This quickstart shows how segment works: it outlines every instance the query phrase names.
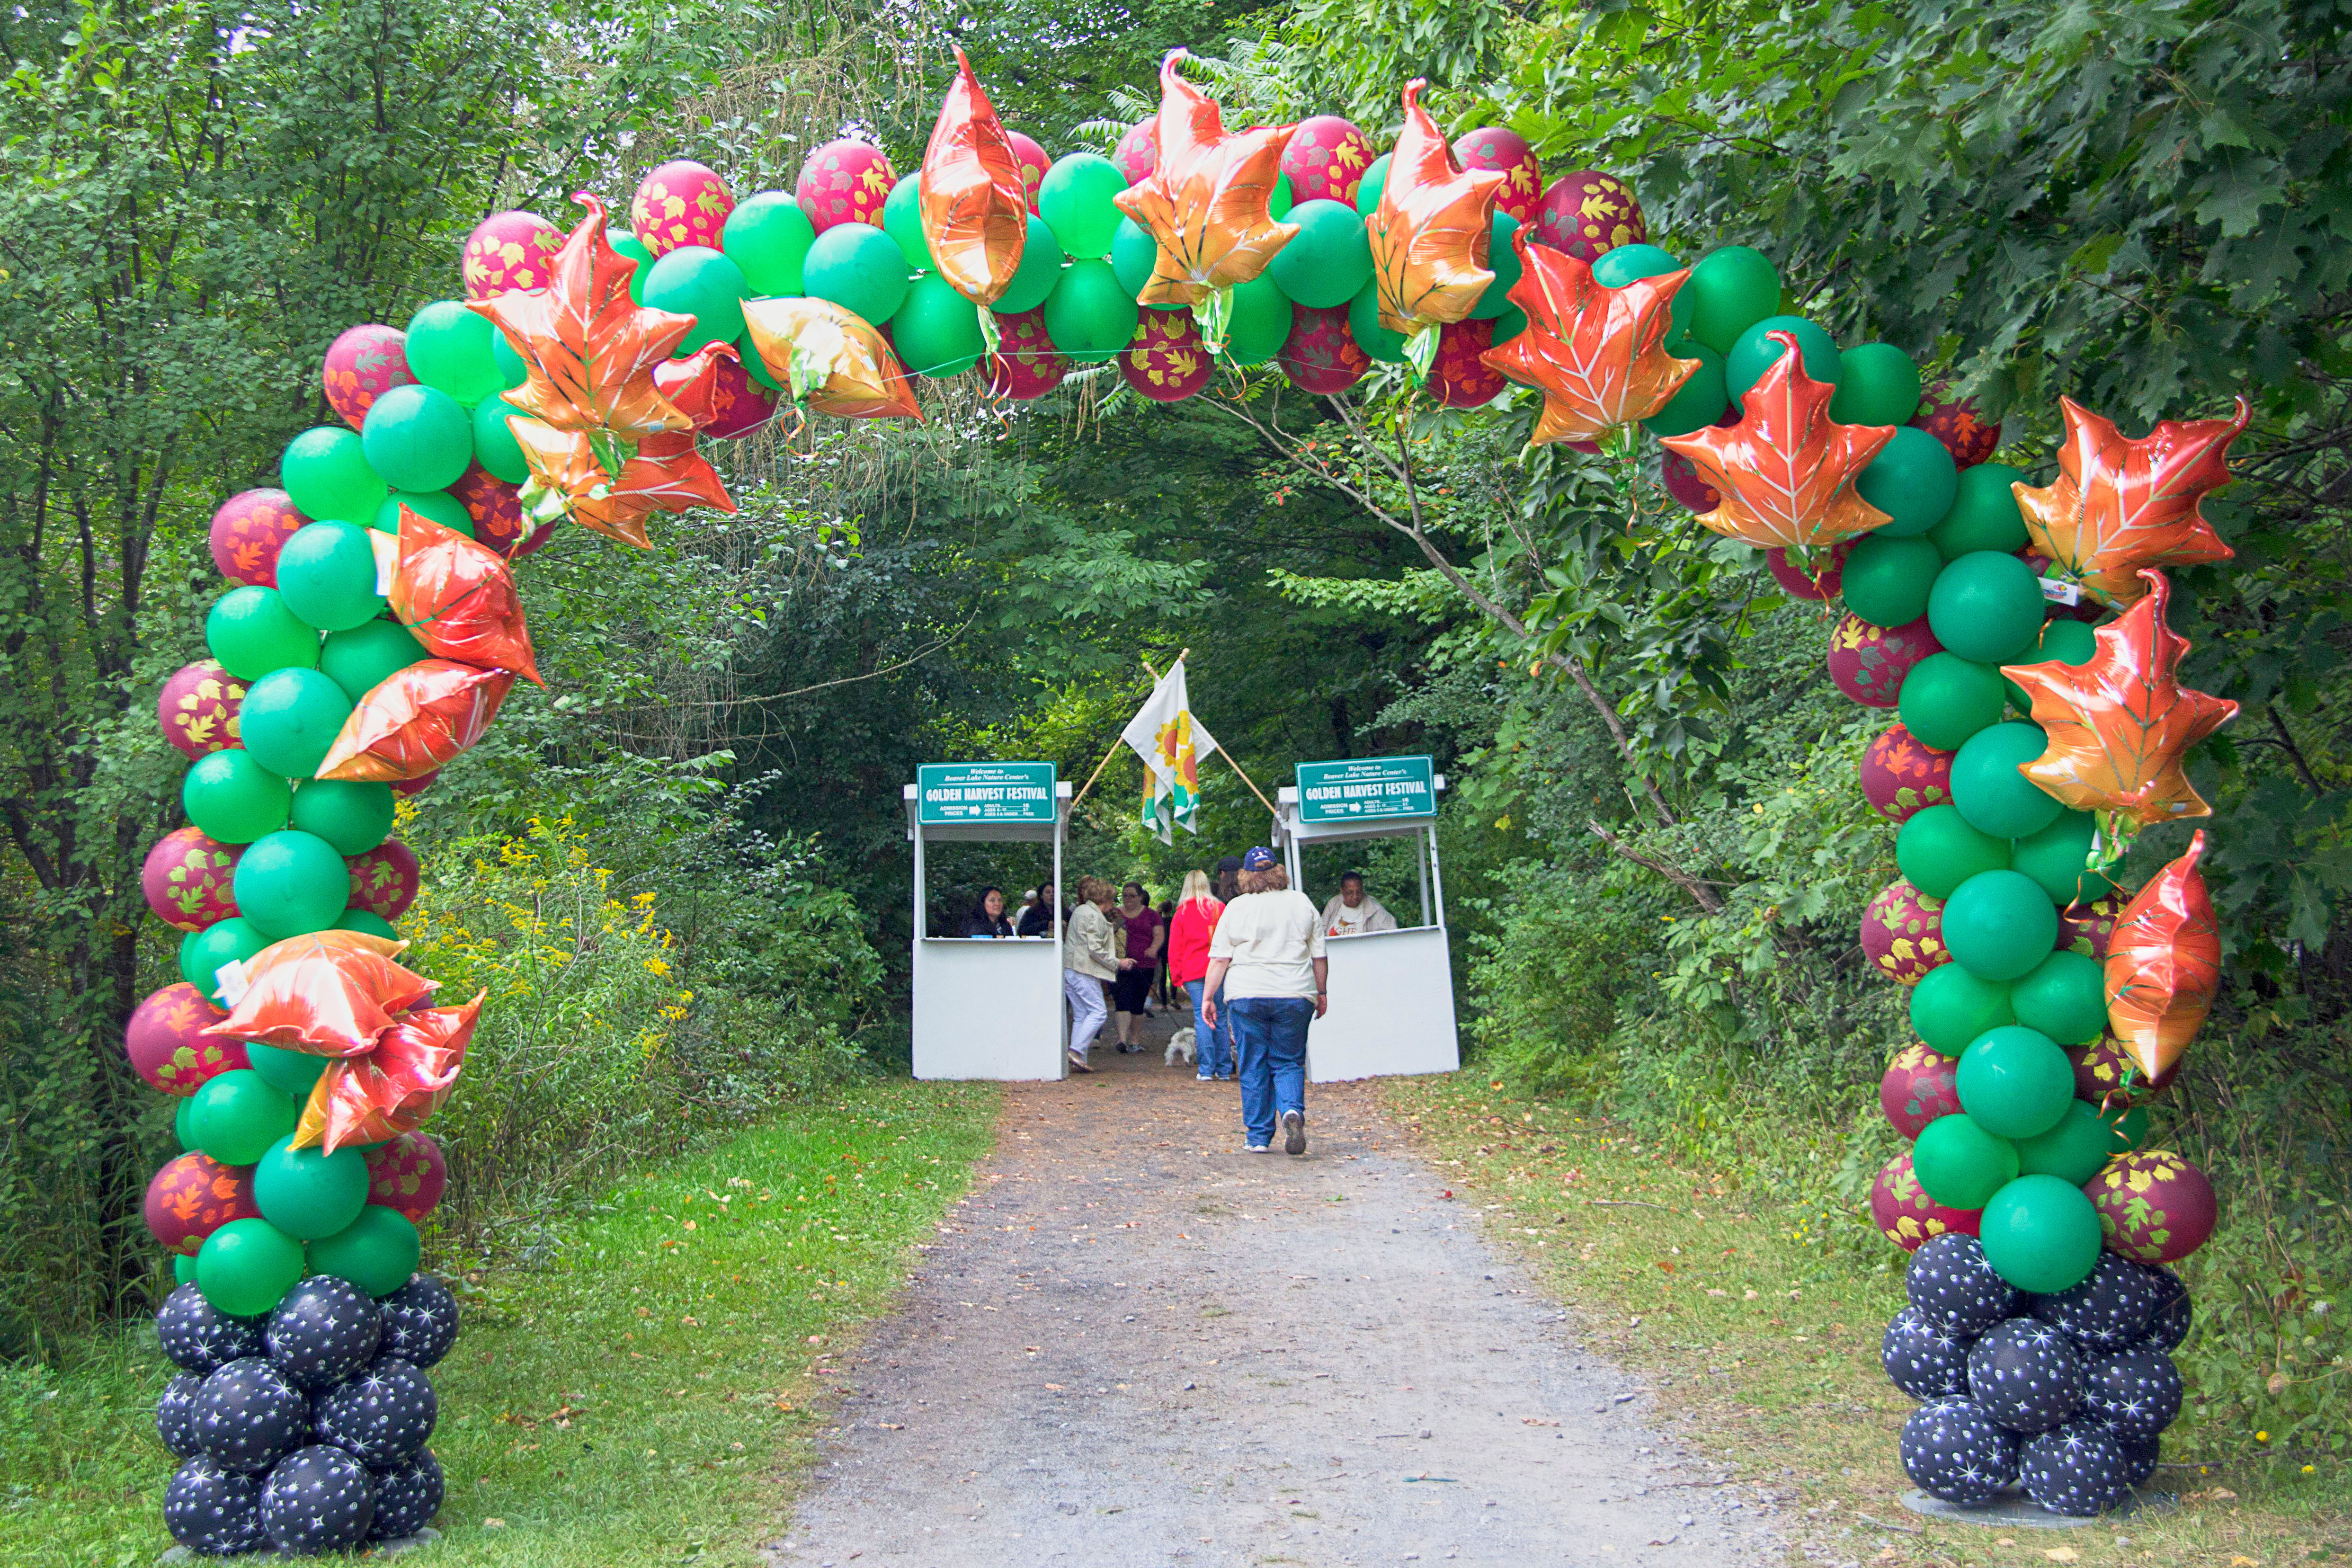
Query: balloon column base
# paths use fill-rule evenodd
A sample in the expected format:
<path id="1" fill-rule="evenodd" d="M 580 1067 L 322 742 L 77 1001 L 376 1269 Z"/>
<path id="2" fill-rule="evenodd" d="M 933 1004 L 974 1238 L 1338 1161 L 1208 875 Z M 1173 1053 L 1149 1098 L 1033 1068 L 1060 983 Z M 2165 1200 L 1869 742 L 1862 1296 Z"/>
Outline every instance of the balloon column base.
<path id="1" fill-rule="evenodd" d="M 196 1553 L 185 1546 L 175 1545 L 157 1557 L 158 1567 L 195 1563 L 289 1562 L 303 1560 L 304 1555 L 271 1548 L 224 1557 Z M 409 1536 L 369 1542 L 360 1551 L 331 1553 L 341 1557 L 390 1555 L 435 1545 L 443 1539 L 440 1531 L 427 1525 Z"/>
<path id="2" fill-rule="evenodd" d="M 2147 1509 L 2168 1507 L 2177 1502 L 2177 1493 L 2145 1487 L 2130 1493 L 2113 1508 L 2102 1513 L 2085 1516 L 2063 1515 L 2045 1510 L 2020 1489 L 2007 1489 L 1990 1501 L 1979 1505 L 1954 1504 L 1916 1489 L 1902 1493 L 1899 1500 L 1906 1510 L 1928 1518 L 1975 1525 L 2047 1530 L 2071 1530 L 2115 1521 Z"/>

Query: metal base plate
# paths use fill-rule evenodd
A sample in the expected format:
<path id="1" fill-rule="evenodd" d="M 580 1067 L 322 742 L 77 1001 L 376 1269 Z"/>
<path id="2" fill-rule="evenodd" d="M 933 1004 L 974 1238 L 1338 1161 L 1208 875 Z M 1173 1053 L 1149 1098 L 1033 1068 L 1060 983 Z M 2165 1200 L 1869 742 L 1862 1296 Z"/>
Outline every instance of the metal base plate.
<path id="1" fill-rule="evenodd" d="M 2147 1509 L 2169 1505 L 2178 1500 L 2175 1493 L 2143 1489 L 2127 1495 L 2117 1506 L 2103 1514 L 2086 1517 L 2062 1515 L 2046 1510 L 2018 1489 L 2006 1490 L 1988 1503 L 1971 1506 L 1950 1503 L 1915 1489 L 1901 1495 L 1899 1501 L 1906 1510 L 1929 1518 L 1985 1526 L 2045 1530 L 2070 1530 L 2114 1521 Z"/>
<path id="2" fill-rule="evenodd" d="M 199 1557 L 185 1547 L 176 1545 L 157 1558 L 158 1565 L 221 1563 L 290 1562 L 300 1560 L 296 1555 L 274 1549 L 226 1557 Z M 438 1531 L 428 1526 L 409 1536 L 369 1542 L 358 1551 L 357 1555 L 389 1555 L 415 1550 L 436 1543 L 442 1537 Z M 354 1553 L 337 1552 L 331 1555 L 341 1558 Z"/>

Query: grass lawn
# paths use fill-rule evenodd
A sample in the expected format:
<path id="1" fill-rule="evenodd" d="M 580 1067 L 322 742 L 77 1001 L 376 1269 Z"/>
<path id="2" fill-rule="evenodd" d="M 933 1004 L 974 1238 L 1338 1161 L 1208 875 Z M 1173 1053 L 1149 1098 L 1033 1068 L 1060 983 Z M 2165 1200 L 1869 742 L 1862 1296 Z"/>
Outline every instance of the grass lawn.
<path id="1" fill-rule="evenodd" d="M 1840 1220 L 1809 1205 L 1768 1202 L 1727 1173 L 1677 1165 L 1621 1128 L 1511 1091 L 1473 1073 L 1394 1082 L 1388 1101 L 1461 1202 L 1477 1206 L 1491 1236 L 1517 1244 L 1555 1293 L 1579 1310 L 1586 1341 L 1654 1379 L 1665 1419 L 1686 1426 L 1701 1451 L 1727 1459 L 1743 1479 L 1780 1489 L 1783 1534 L 1826 1563 L 2041 1565 L 2057 1563 L 2260 1568 L 2343 1559 L 2352 1552 L 2352 1501 L 2343 1468 L 2274 1463 L 2251 1443 L 2236 1461 L 2159 1469 L 2155 1484 L 2179 1491 L 2179 1506 L 2060 1532 L 1942 1523 L 1907 1514 L 1895 1500 L 1911 1486 L 1900 1468 L 1895 1438 L 1914 1403 L 1890 1384 L 1877 1360 L 1884 1324 L 1903 1305 L 1899 1256 L 1824 1244 Z"/>
<path id="2" fill-rule="evenodd" d="M 899 1081 L 845 1089 L 830 1104 L 795 1110 L 699 1152 L 640 1172 L 601 1196 L 583 1216 L 555 1220 L 522 1263 L 473 1272 L 459 1285 L 467 1313 L 455 1351 L 433 1372 L 442 1415 L 431 1444 L 448 1472 L 434 1563 L 613 1568 L 652 1563 L 756 1563 L 755 1547 L 780 1525 L 835 1385 L 826 1373 L 863 1321 L 888 1308 L 911 1258 L 990 1144 L 996 1098 L 991 1087 Z M 174 1462 L 152 1435 L 152 1410 L 168 1366 L 144 1328 L 93 1344 L 63 1372 L 0 1368 L 0 1564 L 147 1564 L 170 1545 L 159 1506 Z"/>

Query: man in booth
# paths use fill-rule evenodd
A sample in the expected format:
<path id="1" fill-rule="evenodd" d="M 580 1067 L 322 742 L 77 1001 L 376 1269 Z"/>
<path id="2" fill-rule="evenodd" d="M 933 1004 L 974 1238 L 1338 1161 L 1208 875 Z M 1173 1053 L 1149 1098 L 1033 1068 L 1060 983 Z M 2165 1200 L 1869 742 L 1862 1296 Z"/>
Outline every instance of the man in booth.
<path id="1" fill-rule="evenodd" d="M 1341 876 L 1339 893 L 1328 901 L 1322 910 L 1321 922 L 1327 935 L 1333 937 L 1398 930 L 1398 922 L 1387 909 L 1366 892 L 1363 874 L 1352 869 Z"/>

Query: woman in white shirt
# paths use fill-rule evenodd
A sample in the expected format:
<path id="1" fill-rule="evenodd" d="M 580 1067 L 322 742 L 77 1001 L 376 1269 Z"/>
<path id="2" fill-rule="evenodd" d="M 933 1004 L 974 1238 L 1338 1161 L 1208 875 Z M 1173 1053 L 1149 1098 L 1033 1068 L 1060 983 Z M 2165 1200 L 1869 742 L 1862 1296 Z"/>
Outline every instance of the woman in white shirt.
<path id="1" fill-rule="evenodd" d="M 1213 1027 L 1221 1009 L 1230 1009 L 1237 1041 L 1246 1152 L 1268 1152 L 1277 1121 L 1285 1134 L 1285 1150 L 1293 1156 L 1305 1152 L 1304 1111 L 1307 1033 L 1311 1021 L 1328 1011 L 1328 971 L 1319 911 L 1309 899 L 1290 888 L 1286 872 L 1270 848 L 1252 847 L 1244 858 L 1239 896 L 1225 907 L 1211 941 L 1203 995 L 1223 1001 L 1204 1001 L 1201 1016 Z"/>
<path id="2" fill-rule="evenodd" d="M 1103 986 L 1133 963 L 1121 954 L 1109 912 L 1117 894 L 1108 882 L 1094 877 L 1081 877 L 1076 886 L 1077 902 L 1069 920 L 1064 940 L 1066 995 L 1070 1010 L 1069 1058 L 1073 1071 L 1088 1072 L 1087 1049 L 1109 1016 Z"/>

